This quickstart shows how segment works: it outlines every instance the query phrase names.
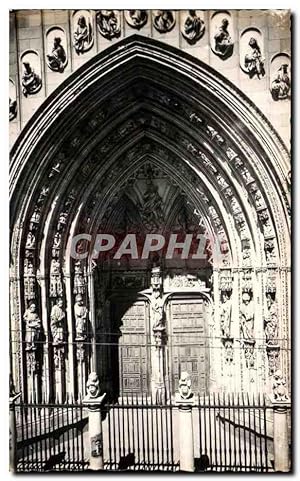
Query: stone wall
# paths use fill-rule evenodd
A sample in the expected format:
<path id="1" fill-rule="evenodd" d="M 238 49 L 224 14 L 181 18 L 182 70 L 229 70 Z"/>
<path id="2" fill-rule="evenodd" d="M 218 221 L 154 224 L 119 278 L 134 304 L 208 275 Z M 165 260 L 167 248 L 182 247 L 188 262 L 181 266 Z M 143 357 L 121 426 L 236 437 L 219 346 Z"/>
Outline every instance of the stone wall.
<path id="1" fill-rule="evenodd" d="M 156 11 L 147 11 L 147 21 L 138 29 L 128 24 L 128 11 L 114 11 L 119 20 L 119 34 L 111 38 L 105 38 L 100 32 L 97 14 L 104 11 L 82 11 L 90 21 L 90 48 L 83 53 L 76 53 L 73 43 L 74 33 L 80 12 L 68 10 L 15 10 L 10 13 L 10 93 L 10 97 L 16 96 L 17 108 L 10 122 L 10 140 L 12 144 L 23 127 L 47 96 L 75 70 L 92 57 L 112 44 L 135 33 L 151 37 L 174 46 L 202 60 L 221 73 L 238 87 L 262 110 L 281 136 L 289 149 L 290 141 L 290 99 L 273 100 L 270 90 L 271 83 L 279 68 L 285 61 L 290 66 L 291 35 L 290 30 L 290 13 L 286 10 L 242 10 L 196 11 L 195 15 L 201 18 L 199 39 L 190 43 L 183 34 L 189 10 L 173 11 L 173 27 L 166 33 L 160 33 L 154 25 Z M 254 34 L 259 39 L 264 65 L 265 74 L 259 78 L 256 74 L 252 79 L 242 68 L 249 39 Z M 27 52 L 40 74 L 42 86 L 36 93 L 25 96 L 22 90 L 23 60 Z M 223 18 L 227 18 L 229 22 L 228 30 L 234 44 L 232 54 L 226 58 L 216 55 L 214 35 L 220 27 Z M 54 35 L 60 36 L 67 56 L 67 63 L 62 72 L 52 71 L 47 64 L 47 55 L 52 51 Z M 277 54 L 286 54 L 280 58 Z"/>

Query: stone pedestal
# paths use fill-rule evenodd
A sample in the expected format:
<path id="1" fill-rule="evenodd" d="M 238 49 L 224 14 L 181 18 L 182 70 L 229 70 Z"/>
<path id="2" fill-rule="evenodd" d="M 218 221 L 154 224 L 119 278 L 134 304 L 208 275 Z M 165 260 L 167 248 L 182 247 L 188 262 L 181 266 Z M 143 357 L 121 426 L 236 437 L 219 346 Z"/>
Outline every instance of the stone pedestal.
<path id="1" fill-rule="evenodd" d="M 289 472 L 290 470 L 289 447 L 287 418 L 288 404 L 274 404 L 274 457 L 274 467 L 276 472 Z"/>
<path id="2" fill-rule="evenodd" d="M 83 400 L 83 404 L 88 410 L 88 425 L 89 447 L 89 470 L 101 470 L 104 468 L 103 453 L 103 441 L 102 428 L 101 409 L 106 393 L 102 395 L 92 399 L 87 395 Z"/>
<path id="3" fill-rule="evenodd" d="M 185 372 L 181 374 L 179 382 L 179 391 L 175 395 L 175 404 L 179 409 L 179 447 L 180 467 L 180 471 L 190 472 L 194 472 L 195 468 L 194 463 L 194 443 L 193 432 L 192 411 L 192 407 L 195 403 L 195 398 L 191 390 L 191 383 L 190 376 Z"/>

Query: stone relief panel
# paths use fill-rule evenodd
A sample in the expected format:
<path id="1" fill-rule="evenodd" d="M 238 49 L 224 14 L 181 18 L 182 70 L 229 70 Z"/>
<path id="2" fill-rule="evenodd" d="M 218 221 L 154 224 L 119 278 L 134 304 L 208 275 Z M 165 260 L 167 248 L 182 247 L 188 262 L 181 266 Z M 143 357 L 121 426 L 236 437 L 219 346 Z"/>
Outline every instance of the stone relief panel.
<path id="1" fill-rule="evenodd" d="M 203 11 L 195 10 L 188 10 L 186 16 L 181 11 L 181 31 L 182 35 L 189 44 L 193 45 L 202 38 L 205 32 L 205 24 L 203 18 Z"/>
<path id="2" fill-rule="evenodd" d="M 67 45 L 66 34 L 63 28 L 58 26 L 54 26 L 49 29 L 46 33 L 46 61 L 49 68 L 53 71 L 62 73 L 64 70 L 68 62 L 67 53 Z"/>
<path id="3" fill-rule="evenodd" d="M 15 119 L 17 115 L 17 101 L 16 86 L 13 80 L 9 79 L 9 121 L 11 121 Z"/>
<path id="4" fill-rule="evenodd" d="M 261 79 L 265 74 L 264 37 L 262 33 L 259 29 L 252 27 L 254 28 L 248 28 L 243 31 L 240 36 L 240 66 L 243 71 L 248 75 L 250 79 L 255 78 Z"/>
<path id="5" fill-rule="evenodd" d="M 128 25 L 133 28 L 136 29 L 140 30 L 147 23 L 148 19 L 148 14 L 146 10 L 125 10 L 124 13 L 125 19 Z"/>
<path id="6" fill-rule="evenodd" d="M 233 21 L 231 16 L 229 12 L 225 11 L 218 11 L 212 15 L 210 22 L 210 43 L 212 51 L 222 59 L 225 60 L 230 57 L 233 53 L 234 45 L 234 36 Z"/>
<path id="7" fill-rule="evenodd" d="M 166 33 L 171 31 L 175 25 L 176 21 L 175 12 L 174 12 L 170 10 L 153 10 L 152 14 L 153 16 L 153 25 L 158 32 L 162 33 Z"/>
<path id="8" fill-rule="evenodd" d="M 289 55 L 284 53 L 274 55 L 272 59 L 270 65 L 270 90 L 272 97 L 274 101 L 282 100 L 290 98 L 291 82 L 291 60 Z"/>
<path id="9" fill-rule="evenodd" d="M 92 48 L 94 41 L 93 22 L 92 13 L 88 10 L 79 10 L 74 12 L 72 20 L 73 26 L 73 45 L 75 50 L 77 54 L 82 54 L 86 52 Z"/>
<path id="10" fill-rule="evenodd" d="M 42 86 L 41 63 L 40 55 L 36 51 L 32 50 L 27 50 L 21 54 L 21 83 L 22 91 L 25 97 L 29 95 L 33 95 L 39 92 Z"/>
<path id="11" fill-rule="evenodd" d="M 116 10 L 100 10 L 96 15 L 96 22 L 99 33 L 105 38 L 110 39 L 119 37 L 121 33 L 121 20 L 120 11 Z"/>

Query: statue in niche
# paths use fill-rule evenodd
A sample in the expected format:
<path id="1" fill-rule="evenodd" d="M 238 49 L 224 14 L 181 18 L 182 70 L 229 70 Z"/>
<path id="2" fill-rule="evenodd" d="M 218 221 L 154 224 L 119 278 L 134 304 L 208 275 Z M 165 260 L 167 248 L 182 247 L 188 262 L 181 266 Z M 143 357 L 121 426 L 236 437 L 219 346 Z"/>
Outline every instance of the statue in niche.
<path id="1" fill-rule="evenodd" d="M 50 297 L 57 297 L 61 296 L 63 292 L 63 288 L 61 279 L 60 270 L 60 264 L 59 260 L 53 259 L 52 258 L 50 269 Z"/>
<path id="2" fill-rule="evenodd" d="M 147 186 L 146 190 L 143 196 L 143 204 L 140 211 L 142 219 L 146 229 L 151 232 L 151 231 L 159 229 L 163 226 L 164 220 L 162 205 L 162 199 L 159 194 L 157 186 L 153 182 L 151 178 L 146 181 Z"/>
<path id="3" fill-rule="evenodd" d="M 75 273 L 74 274 L 74 288 L 73 290 L 74 294 L 84 294 L 85 290 L 85 281 L 82 270 L 80 261 L 77 261 L 75 264 L 74 269 Z"/>
<path id="4" fill-rule="evenodd" d="M 51 330 L 53 341 L 53 346 L 57 346 L 63 344 L 64 340 L 64 324 L 65 314 L 62 308 L 63 306 L 63 302 L 61 298 L 57 299 L 56 304 L 52 307 L 50 316 L 51 318 Z"/>
<path id="5" fill-rule="evenodd" d="M 55 37 L 53 46 L 51 54 L 47 54 L 47 64 L 51 70 L 61 72 L 63 72 L 67 62 L 66 52 L 61 44 L 61 38 L 59 37 Z"/>
<path id="6" fill-rule="evenodd" d="M 86 19 L 82 14 L 78 19 L 76 31 L 75 31 L 73 36 L 74 40 L 74 47 L 77 54 L 84 53 L 91 46 L 92 36 L 92 28 L 89 22 L 89 24 L 88 25 Z"/>
<path id="7" fill-rule="evenodd" d="M 226 364 L 230 364 L 233 362 L 234 356 L 233 339 L 231 338 L 229 338 L 224 341 L 225 355 L 225 360 Z"/>
<path id="8" fill-rule="evenodd" d="M 75 340 L 78 341 L 82 341 L 86 339 L 86 330 L 87 316 L 88 312 L 86 307 L 83 302 L 83 299 L 81 294 L 77 294 L 75 300 L 76 301 L 74 306 L 75 322 L 76 336 Z"/>
<path id="9" fill-rule="evenodd" d="M 275 300 L 270 293 L 268 294 L 267 295 L 267 302 L 268 314 L 266 319 L 265 320 L 265 329 L 266 341 L 268 345 L 277 345 L 278 343 L 278 321 L 277 306 Z"/>
<path id="10" fill-rule="evenodd" d="M 33 302 L 25 312 L 23 318 L 25 322 L 26 326 L 25 340 L 26 346 L 25 351 L 33 351 L 37 349 L 37 343 L 40 337 L 41 329 L 41 321 L 36 311 L 36 306 Z"/>
<path id="11" fill-rule="evenodd" d="M 34 249 L 35 247 L 35 237 L 33 233 L 29 231 L 27 236 L 26 245 L 26 249 Z"/>
<path id="12" fill-rule="evenodd" d="M 229 22 L 227 18 L 224 18 L 221 23 L 221 25 L 218 30 L 214 37 L 215 42 L 215 46 L 214 50 L 217 55 L 224 59 L 226 59 L 230 56 L 232 55 L 233 51 L 234 44 L 228 30 Z"/>
<path id="13" fill-rule="evenodd" d="M 183 37 L 187 40 L 188 43 L 192 45 L 194 44 L 204 35 L 205 29 L 204 21 L 198 16 L 197 15 L 195 10 L 189 10 L 189 13 L 185 21 L 182 33 Z"/>
<path id="14" fill-rule="evenodd" d="M 31 300 L 35 298 L 35 278 L 33 264 L 31 260 L 26 259 L 24 263 L 24 285 L 25 297 L 27 300 Z"/>
<path id="15" fill-rule="evenodd" d="M 249 340 L 254 340 L 254 309 L 253 300 L 248 292 L 244 292 L 242 296 L 242 305 L 240 311 L 241 332 L 244 339 Z"/>
<path id="16" fill-rule="evenodd" d="M 272 97 L 275 101 L 284 99 L 288 98 L 291 86 L 290 78 L 288 73 L 288 69 L 289 65 L 287 64 L 282 64 L 280 68 L 279 67 L 278 72 L 271 85 L 271 91 Z"/>
<path id="17" fill-rule="evenodd" d="M 127 10 L 129 11 L 125 11 L 125 18 L 127 23 L 133 28 L 139 29 L 143 27 L 146 23 L 148 18 L 147 11 L 145 10 Z"/>
<path id="18" fill-rule="evenodd" d="M 29 62 L 23 62 L 24 69 L 22 77 L 22 81 L 23 93 L 26 97 L 30 94 L 34 94 L 38 92 L 42 86 L 42 82 L 40 77 L 35 73 L 31 66 Z"/>
<path id="19" fill-rule="evenodd" d="M 261 50 L 256 39 L 251 37 L 249 41 L 249 52 L 245 56 L 245 60 L 244 64 L 246 69 L 248 72 L 250 78 L 253 78 L 256 74 L 258 78 L 265 76 L 264 61 L 262 55 Z"/>
<path id="20" fill-rule="evenodd" d="M 100 34 L 104 37 L 110 39 L 114 37 L 119 37 L 121 32 L 120 17 L 118 12 L 116 16 L 116 13 L 112 10 L 101 10 L 97 15 L 97 23 Z"/>
<path id="21" fill-rule="evenodd" d="M 156 30 L 160 32 L 161 33 L 165 33 L 171 31 L 175 24 L 175 18 L 173 12 L 169 10 L 158 10 L 155 15 L 153 23 Z"/>
<path id="22" fill-rule="evenodd" d="M 221 296 L 222 298 L 221 310 L 220 315 L 220 320 L 222 336 L 226 338 L 230 337 L 231 319 L 232 310 L 232 306 L 231 299 L 228 293 L 229 292 L 223 292 Z"/>
<path id="23" fill-rule="evenodd" d="M 286 385 L 286 382 L 282 374 L 281 370 L 277 370 L 274 375 L 272 389 L 273 387 L 273 392 L 274 400 L 279 401 L 288 401 L 290 400 L 288 392 Z"/>
<path id="24" fill-rule="evenodd" d="M 16 99 L 11 99 L 13 98 L 9 97 L 9 121 L 11 121 L 16 117 L 17 113 L 17 103 Z"/>

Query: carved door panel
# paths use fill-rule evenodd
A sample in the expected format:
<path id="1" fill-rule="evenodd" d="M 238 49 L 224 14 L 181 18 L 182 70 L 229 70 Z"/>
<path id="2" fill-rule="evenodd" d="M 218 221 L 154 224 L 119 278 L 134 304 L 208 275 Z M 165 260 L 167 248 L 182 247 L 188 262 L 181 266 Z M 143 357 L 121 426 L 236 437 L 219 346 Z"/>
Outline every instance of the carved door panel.
<path id="1" fill-rule="evenodd" d="M 118 363 L 119 389 L 119 394 L 134 393 L 139 394 L 148 392 L 150 369 L 148 346 L 149 318 L 149 311 L 147 302 L 143 300 L 131 302 L 119 300 L 114 306 L 113 312 L 114 318 L 114 323 L 118 322 L 119 336 L 118 349 L 117 358 L 113 361 Z"/>
<path id="2" fill-rule="evenodd" d="M 207 321 L 205 313 L 205 305 L 202 299 L 192 298 L 170 299 L 167 312 L 168 312 L 169 350 L 169 369 L 171 381 L 171 386 L 173 394 L 177 390 L 179 377 L 181 372 L 186 371 L 191 375 L 192 383 L 192 388 L 195 393 L 203 393 L 207 391 L 209 372 L 209 360 L 208 345 L 206 335 L 206 329 Z"/>

